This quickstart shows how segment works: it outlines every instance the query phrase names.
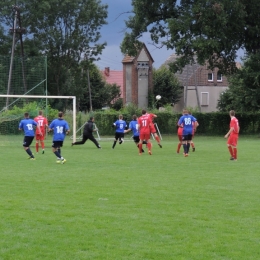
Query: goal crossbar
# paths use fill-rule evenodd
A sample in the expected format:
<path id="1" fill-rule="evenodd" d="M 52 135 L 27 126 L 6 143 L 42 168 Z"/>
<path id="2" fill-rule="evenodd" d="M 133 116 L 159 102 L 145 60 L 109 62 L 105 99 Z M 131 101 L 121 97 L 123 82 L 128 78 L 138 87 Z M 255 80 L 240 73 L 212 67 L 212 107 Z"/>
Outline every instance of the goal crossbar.
<path id="1" fill-rule="evenodd" d="M 9 95 L 5 94 L 7 95 L 0 95 L 0 97 L 7 98 L 32 98 L 49 99 L 72 99 L 73 103 L 73 109 L 72 113 L 73 119 L 73 124 L 72 128 L 73 132 L 73 142 L 77 141 L 76 140 L 76 96 L 56 96 L 38 95 Z"/>

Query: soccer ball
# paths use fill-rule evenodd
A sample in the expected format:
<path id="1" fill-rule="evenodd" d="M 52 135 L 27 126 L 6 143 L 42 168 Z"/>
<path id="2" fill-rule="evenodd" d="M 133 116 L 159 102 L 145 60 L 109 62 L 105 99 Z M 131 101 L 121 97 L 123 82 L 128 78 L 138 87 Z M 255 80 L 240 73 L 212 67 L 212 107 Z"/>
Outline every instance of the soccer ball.
<path id="1" fill-rule="evenodd" d="M 160 100 L 161 98 L 160 94 L 159 96 L 158 94 L 156 97 L 156 100 Z"/>

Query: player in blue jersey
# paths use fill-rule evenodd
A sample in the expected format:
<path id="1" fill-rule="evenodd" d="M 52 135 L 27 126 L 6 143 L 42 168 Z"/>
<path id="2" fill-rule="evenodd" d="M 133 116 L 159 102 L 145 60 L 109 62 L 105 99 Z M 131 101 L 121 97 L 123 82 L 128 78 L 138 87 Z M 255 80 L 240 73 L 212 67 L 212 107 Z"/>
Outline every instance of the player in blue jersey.
<path id="1" fill-rule="evenodd" d="M 24 119 L 21 120 L 19 124 L 19 130 L 23 130 L 24 132 L 24 138 L 23 145 L 24 149 L 27 153 L 29 156 L 29 158 L 27 159 L 34 160 L 35 160 L 35 158 L 30 149 L 30 146 L 35 136 L 34 129 L 36 126 L 38 129 L 40 134 L 42 134 L 39 126 L 35 120 L 29 118 L 29 113 L 25 112 L 27 113 L 24 113 Z"/>
<path id="2" fill-rule="evenodd" d="M 116 128 L 115 135 L 114 143 L 113 144 L 112 148 L 113 150 L 119 138 L 119 144 L 122 144 L 124 141 L 124 132 L 127 127 L 127 125 L 125 121 L 123 119 L 123 115 L 119 115 L 119 119 L 115 122 L 114 122 L 112 126 Z"/>
<path id="3" fill-rule="evenodd" d="M 196 123 L 194 123 L 198 120 L 196 118 L 189 114 L 187 109 L 184 109 L 183 112 L 183 116 L 181 116 L 178 122 L 178 126 L 183 128 L 182 138 L 182 142 L 184 150 L 184 156 L 187 157 L 189 152 L 190 144 L 192 139 L 193 129 L 196 131 Z"/>
<path id="4" fill-rule="evenodd" d="M 52 121 L 50 125 L 49 126 L 49 131 L 53 131 L 54 132 L 53 137 L 53 141 L 52 148 L 53 152 L 57 157 L 57 161 L 55 162 L 63 164 L 66 162 L 66 159 L 61 156 L 61 147 L 63 146 L 63 142 L 65 138 L 66 134 L 68 134 L 70 131 L 68 123 L 63 118 L 63 113 L 61 112 L 58 113 L 58 118 Z"/>
<path id="5" fill-rule="evenodd" d="M 137 116 L 135 115 L 133 115 L 132 120 L 129 124 L 129 129 L 125 130 L 124 133 L 128 133 L 128 132 L 132 131 L 133 135 L 133 139 L 138 149 L 139 149 L 139 141 L 140 143 L 139 132 L 138 127 Z M 142 151 L 143 152 L 144 152 L 143 148 Z"/>

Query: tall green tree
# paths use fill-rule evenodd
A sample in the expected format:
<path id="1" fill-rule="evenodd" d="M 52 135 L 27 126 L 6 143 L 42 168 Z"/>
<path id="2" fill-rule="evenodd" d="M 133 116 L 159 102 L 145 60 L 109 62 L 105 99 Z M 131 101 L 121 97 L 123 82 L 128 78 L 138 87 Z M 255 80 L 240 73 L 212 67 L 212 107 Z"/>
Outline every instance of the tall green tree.
<path id="1" fill-rule="evenodd" d="M 159 47 L 165 46 L 168 49 L 172 49 L 181 57 L 171 66 L 174 71 L 181 69 L 185 65 L 194 62 L 195 54 L 200 64 L 204 64 L 207 59 L 211 67 L 219 67 L 224 74 L 231 73 L 236 70 L 235 61 L 237 56 L 237 52 L 241 47 L 249 54 L 257 52 L 260 48 L 260 0 L 179 0 L 132 0 L 133 14 L 126 22 L 127 31 L 124 39 L 121 45 L 121 52 L 135 55 L 140 43 L 139 40 L 143 34 L 149 32 L 153 43 Z"/>
<path id="2" fill-rule="evenodd" d="M 150 106 L 153 106 L 155 99 L 156 96 L 160 94 L 161 98 L 156 104 L 157 107 L 162 106 L 168 104 L 177 103 L 180 99 L 183 93 L 183 91 L 175 75 L 169 69 L 165 67 L 162 67 L 157 70 L 153 70 L 153 93 L 152 97 L 150 101 L 151 102 Z"/>
<path id="3" fill-rule="evenodd" d="M 66 93 L 70 95 L 76 95 L 79 99 L 85 90 L 83 84 L 79 84 L 81 69 L 81 61 L 87 59 L 89 67 L 91 63 L 99 54 L 101 54 L 107 43 L 100 43 L 100 28 L 106 23 L 107 13 L 107 4 L 102 4 L 100 0 L 62 0 L 41 1 L 31 0 L 25 0 L 21 2 L 17 1 L 19 8 L 22 27 L 26 28 L 27 32 L 24 36 L 24 49 L 27 51 L 25 55 L 47 55 L 48 59 L 48 89 L 50 95 L 65 95 Z M 13 27 L 14 11 L 12 7 L 14 2 L 10 0 L 0 2 L 0 23 L 6 27 Z M 20 54 L 20 45 L 16 43 L 16 54 Z M 70 81 L 74 88 L 68 86 Z"/>
<path id="4" fill-rule="evenodd" d="M 90 106 L 90 99 L 88 83 L 87 69 L 89 70 L 89 75 L 90 87 L 92 103 L 92 107 L 96 109 L 100 109 L 104 106 L 111 106 L 114 101 L 120 97 L 120 87 L 115 84 L 107 84 L 103 78 L 101 73 L 99 69 L 98 69 L 96 65 L 93 64 L 88 68 L 83 70 L 83 79 L 80 83 L 84 85 L 81 87 L 85 90 L 81 93 L 80 103 L 79 101 L 80 110 L 83 111 L 89 110 Z"/>
<path id="5" fill-rule="evenodd" d="M 245 61 L 243 67 L 234 74 L 229 77 L 229 86 L 228 90 L 223 93 L 220 97 L 218 104 L 218 109 L 221 111 L 228 111 L 233 109 L 239 112 L 259 112 L 260 108 L 260 52 L 255 54 L 251 54 Z"/>

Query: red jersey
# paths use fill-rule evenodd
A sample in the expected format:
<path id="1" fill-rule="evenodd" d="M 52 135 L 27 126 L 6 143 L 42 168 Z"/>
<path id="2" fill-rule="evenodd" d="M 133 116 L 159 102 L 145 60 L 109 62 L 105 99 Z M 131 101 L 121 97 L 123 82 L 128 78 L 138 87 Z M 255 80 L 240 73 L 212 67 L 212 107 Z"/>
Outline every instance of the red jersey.
<path id="1" fill-rule="evenodd" d="M 153 122 L 153 121 L 156 116 L 156 115 L 151 113 L 147 113 L 147 116 L 148 114 L 150 118 L 152 122 Z"/>
<path id="2" fill-rule="evenodd" d="M 35 121 L 39 124 L 41 131 L 42 135 L 46 134 L 45 133 L 46 125 L 48 125 L 48 123 L 47 119 L 43 116 L 40 115 L 36 117 L 35 116 L 34 121 Z M 39 131 L 39 130 L 40 129 L 36 128 L 36 135 L 41 133 Z"/>
<path id="3" fill-rule="evenodd" d="M 233 132 L 232 130 L 231 134 L 238 134 L 239 132 L 239 123 L 236 117 L 232 117 L 230 123 L 230 128 L 234 127 L 233 128 Z"/>
<path id="4" fill-rule="evenodd" d="M 139 127 L 140 131 L 140 134 L 150 134 L 150 126 L 152 122 L 149 114 L 145 114 L 138 118 L 138 122 L 140 129 Z"/>

